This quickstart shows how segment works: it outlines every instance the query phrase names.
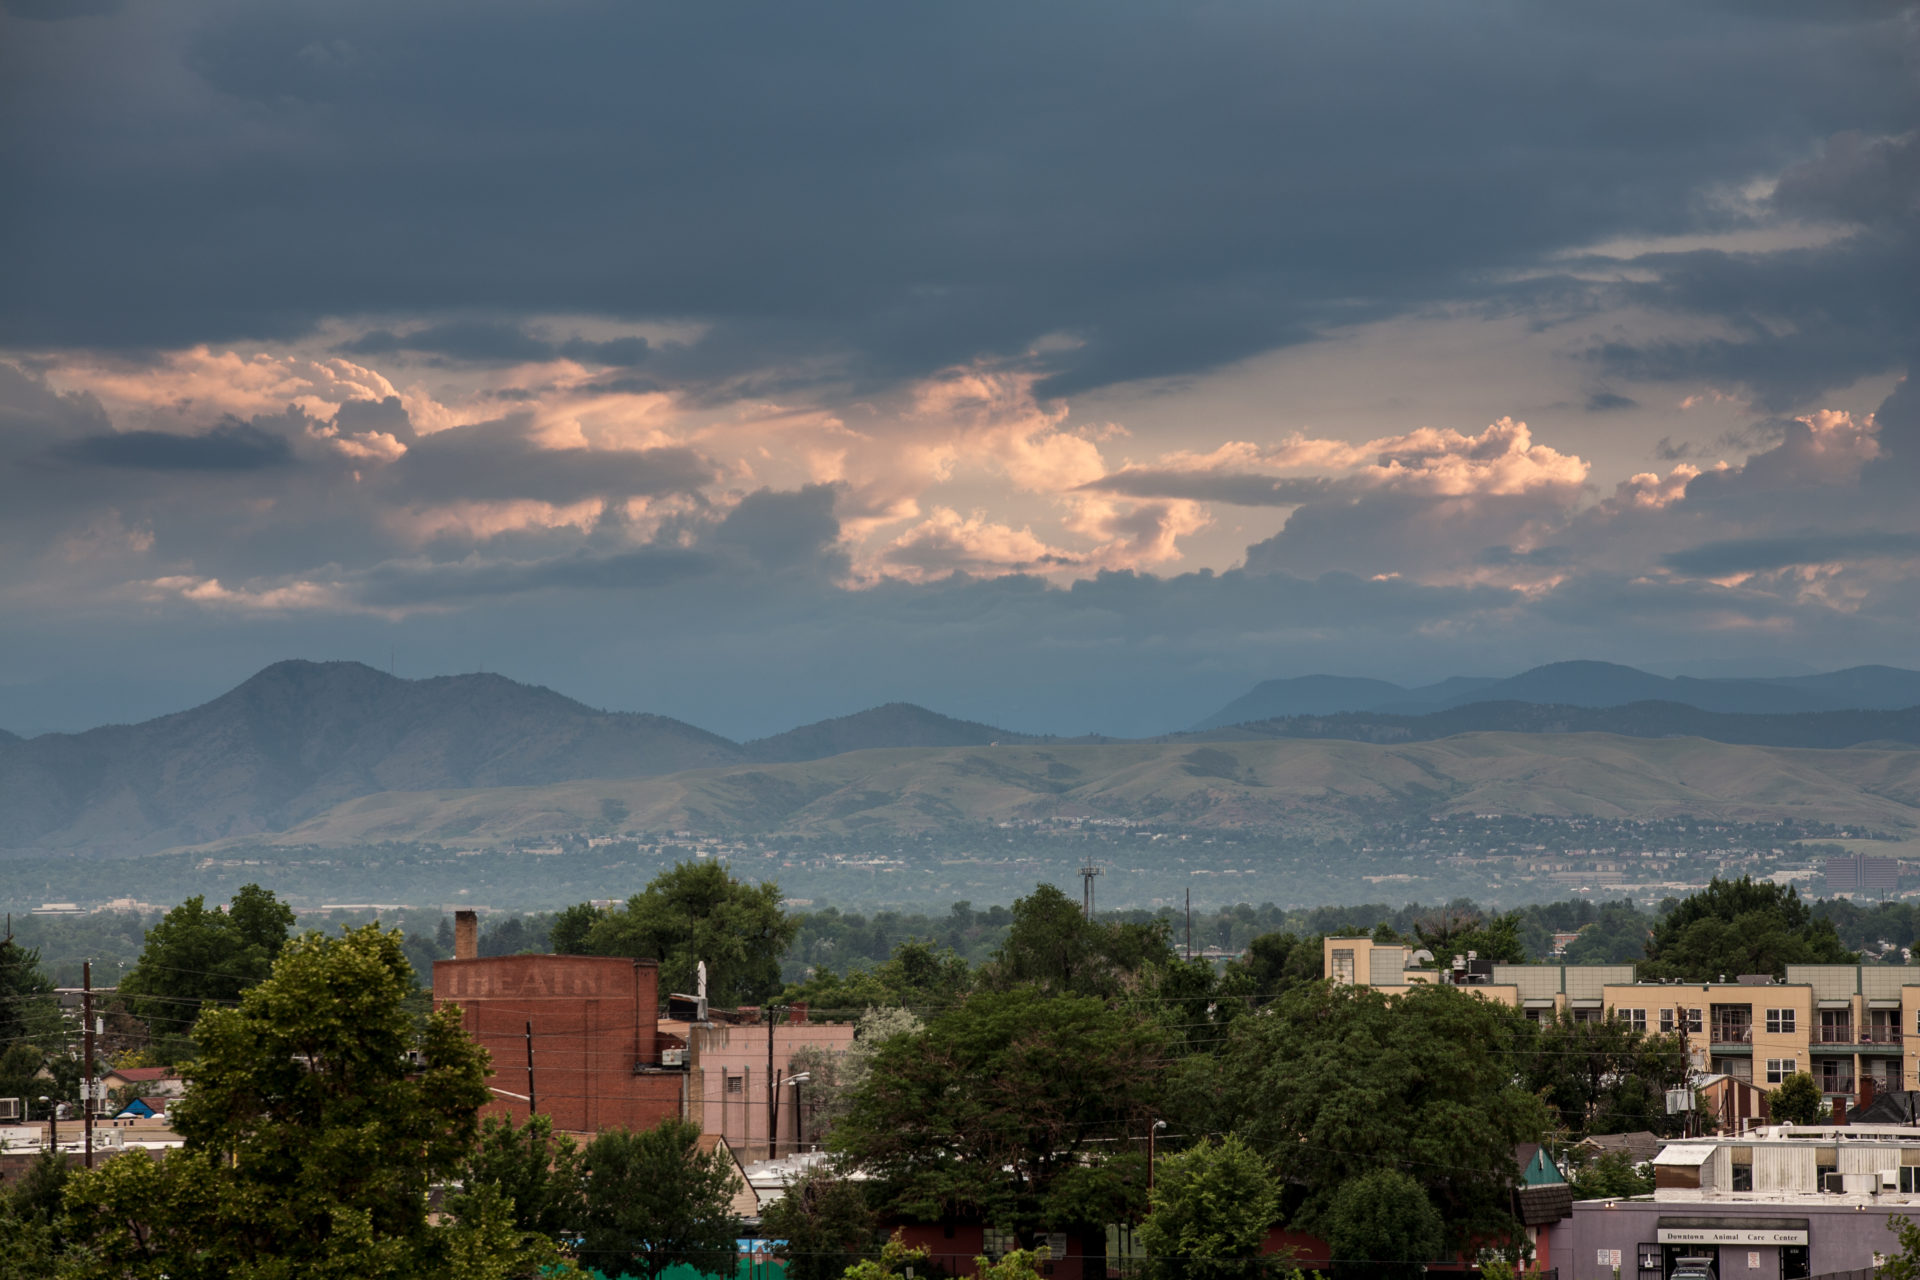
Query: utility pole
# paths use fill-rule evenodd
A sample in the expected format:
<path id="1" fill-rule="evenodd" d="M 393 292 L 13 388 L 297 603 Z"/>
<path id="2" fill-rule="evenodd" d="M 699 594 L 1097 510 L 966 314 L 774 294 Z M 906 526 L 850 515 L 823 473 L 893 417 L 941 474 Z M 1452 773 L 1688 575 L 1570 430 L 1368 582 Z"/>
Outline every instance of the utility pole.
<path id="1" fill-rule="evenodd" d="M 1101 872 L 1099 867 L 1090 862 L 1081 868 L 1080 874 L 1083 878 L 1083 910 L 1085 918 L 1089 923 L 1094 919 L 1094 880 Z"/>
<path id="2" fill-rule="evenodd" d="M 1153 1194 L 1155 1178 L 1155 1141 L 1157 1133 L 1166 1128 L 1166 1122 L 1162 1120 L 1156 1120 L 1149 1129 L 1148 1139 L 1149 1151 L 1148 1186 L 1149 1202 Z"/>
<path id="3" fill-rule="evenodd" d="M 1186 891 L 1186 959 L 1190 962 L 1193 957 L 1193 949 L 1191 903 L 1191 890 L 1189 886 Z"/>
<path id="4" fill-rule="evenodd" d="M 82 1096 L 84 1139 L 84 1166 L 90 1171 L 93 1167 L 94 1094 L 96 1086 L 94 1063 L 94 1026 L 90 971 L 90 960 L 83 961 L 83 1078 Z"/>
<path id="5" fill-rule="evenodd" d="M 537 1111 L 537 1095 L 535 1089 L 533 1034 L 531 1020 L 525 1022 L 525 1042 L 529 1121 Z"/>
<path id="6" fill-rule="evenodd" d="M 777 1159 L 778 1086 L 774 1070 L 774 1030 L 777 1007 L 769 1004 L 766 1009 L 766 1020 L 768 1032 L 767 1075 L 768 1117 L 767 1124 L 768 1160 Z"/>

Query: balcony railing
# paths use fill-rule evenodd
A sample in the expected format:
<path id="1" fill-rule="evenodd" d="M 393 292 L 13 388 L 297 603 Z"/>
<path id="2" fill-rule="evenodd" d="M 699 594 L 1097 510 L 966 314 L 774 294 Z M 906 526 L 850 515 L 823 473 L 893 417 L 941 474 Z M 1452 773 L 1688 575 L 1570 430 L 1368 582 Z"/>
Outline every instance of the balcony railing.
<path id="1" fill-rule="evenodd" d="M 1835 1026 L 1824 1025 L 1818 1028 L 1818 1043 L 1827 1044 L 1848 1044 L 1857 1043 L 1853 1027 L 1849 1023 Z"/>
<path id="2" fill-rule="evenodd" d="M 1896 1026 L 1887 1025 L 1885 1026 L 1870 1026 L 1862 1029 L 1858 1043 L 1880 1045 L 1897 1045 L 1902 1043 L 1902 1030 Z"/>
<path id="3" fill-rule="evenodd" d="M 1850 1074 L 1823 1074 L 1816 1077 L 1823 1094 L 1853 1094 L 1855 1090 L 1855 1078 Z"/>
<path id="4" fill-rule="evenodd" d="M 1711 1026 L 1711 1042 L 1721 1044 L 1744 1044 L 1751 1043 L 1753 1030 L 1752 1023 L 1714 1022 Z"/>

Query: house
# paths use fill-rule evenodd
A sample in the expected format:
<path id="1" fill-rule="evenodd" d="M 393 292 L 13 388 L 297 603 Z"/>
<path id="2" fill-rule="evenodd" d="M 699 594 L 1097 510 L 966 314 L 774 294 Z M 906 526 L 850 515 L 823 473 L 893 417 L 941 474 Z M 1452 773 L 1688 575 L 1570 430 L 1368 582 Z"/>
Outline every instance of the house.
<path id="1" fill-rule="evenodd" d="M 164 1118 L 167 1101 L 166 1097 L 157 1096 L 149 1098 L 135 1098 L 131 1100 L 110 1118 L 111 1120 Z"/>
<path id="2" fill-rule="evenodd" d="M 1648 1280 L 1669 1276 L 1681 1258 L 1707 1258 L 1720 1280 L 1802 1280 L 1811 1276 L 1873 1268 L 1876 1255 L 1894 1251 L 1890 1217 L 1920 1222 L 1920 1131 L 1905 1126 L 1865 1125 L 1765 1126 L 1743 1134 L 1669 1141 L 1653 1160 L 1656 1187 L 1650 1197 L 1575 1202 L 1569 1217 L 1549 1230 L 1550 1248 L 1568 1280 L 1619 1275 Z"/>
<path id="3" fill-rule="evenodd" d="M 1665 1140 L 1650 1131 L 1638 1131 L 1624 1134 L 1591 1135 L 1577 1144 L 1575 1149 L 1599 1155 L 1618 1152 L 1625 1154 L 1636 1167 L 1650 1163 L 1659 1152 Z"/>
<path id="4" fill-rule="evenodd" d="M 102 1073 L 101 1079 L 109 1093 L 126 1089 L 130 1086 L 136 1086 L 140 1095 L 170 1098 L 185 1096 L 187 1081 L 178 1075 L 172 1067 L 130 1067 L 112 1069 Z"/>

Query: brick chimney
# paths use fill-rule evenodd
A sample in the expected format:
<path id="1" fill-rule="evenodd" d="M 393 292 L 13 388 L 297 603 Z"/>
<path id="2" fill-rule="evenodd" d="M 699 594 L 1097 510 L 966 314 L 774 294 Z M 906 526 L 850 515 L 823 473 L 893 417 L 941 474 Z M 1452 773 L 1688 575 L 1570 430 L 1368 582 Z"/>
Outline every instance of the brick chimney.
<path id="1" fill-rule="evenodd" d="M 1863 1076 L 1859 1083 L 1858 1107 L 1863 1109 L 1871 1106 L 1875 1099 L 1876 1093 L 1876 1085 L 1874 1079 L 1870 1076 Z"/>
<path id="2" fill-rule="evenodd" d="M 1837 1096 L 1832 1099 L 1831 1118 L 1830 1123 L 1834 1126 L 1846 1126 L 1848 1122 L 1846 1101 L 1843 1096 Z"/>
<path id="3" fill-rule="evenodd" d="M 478 959 L 477 940 L 477 913 L 470 909 L 460 909 L 455 911 L 455 935 L 454 960 Z"/>

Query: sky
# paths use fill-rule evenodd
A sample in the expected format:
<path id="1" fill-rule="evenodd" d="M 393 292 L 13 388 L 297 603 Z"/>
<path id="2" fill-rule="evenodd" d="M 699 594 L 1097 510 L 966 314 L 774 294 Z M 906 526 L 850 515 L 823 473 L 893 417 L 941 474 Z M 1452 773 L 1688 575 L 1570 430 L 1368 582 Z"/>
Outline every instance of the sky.
<path id="1" fill-rule="evenodd" d="M 1584 657 L 1701 674 L 1778 674 L 1878 662 L 1920 667 L 1920 501 L 1920 8 L 1894 3 L 1249 3 L 692 4 L 401 0 L 0 0 L 0 727 L 26 734 L 143 718 L 202 701 L 280 658 L 357 659 L 411 677 L 490 669 L 609 708 L 660 712 L 743 738 L 897 699 L 1030 732 L 1141 734 L 1185 727 L 1261 679 L 1324 672 L 1419 682 Z"/>

